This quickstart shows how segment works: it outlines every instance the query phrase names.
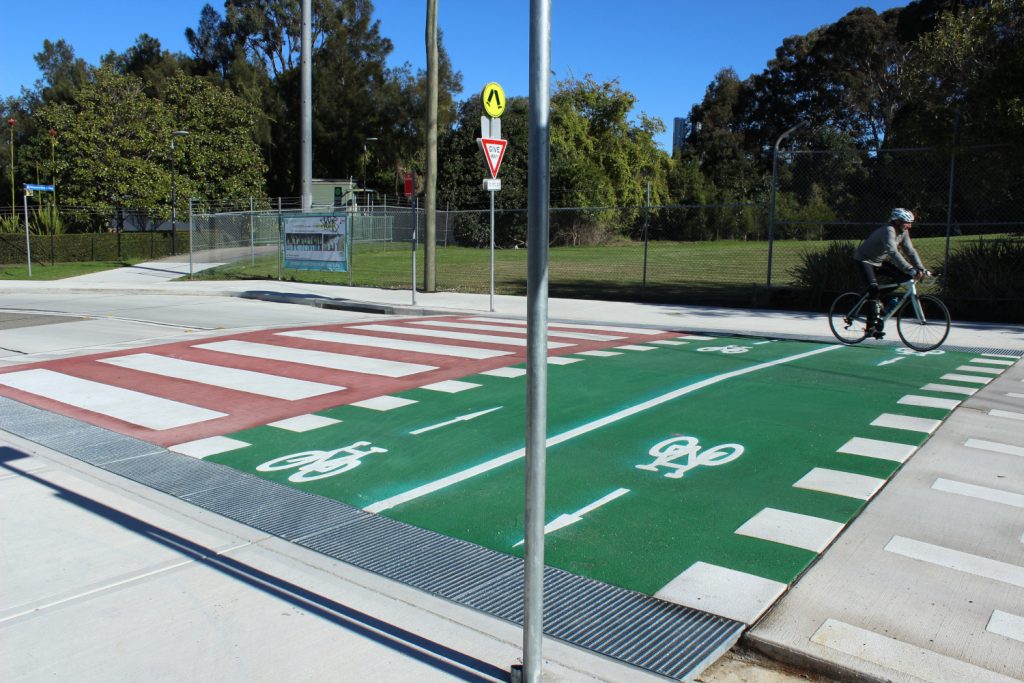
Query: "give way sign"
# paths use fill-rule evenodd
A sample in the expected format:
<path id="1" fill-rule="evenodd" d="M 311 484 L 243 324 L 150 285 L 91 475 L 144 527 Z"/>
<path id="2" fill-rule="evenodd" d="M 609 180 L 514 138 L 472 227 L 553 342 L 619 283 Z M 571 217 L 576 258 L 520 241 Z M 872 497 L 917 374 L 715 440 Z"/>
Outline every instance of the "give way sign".
<path id="1" fill-rule="evenodd" d="M 507 145 L 508 141 L 504 139 L 493 139 L 483 138 L 478 140 L 479 142 L 492 177 L 497 178 L 498 173 Z"/>

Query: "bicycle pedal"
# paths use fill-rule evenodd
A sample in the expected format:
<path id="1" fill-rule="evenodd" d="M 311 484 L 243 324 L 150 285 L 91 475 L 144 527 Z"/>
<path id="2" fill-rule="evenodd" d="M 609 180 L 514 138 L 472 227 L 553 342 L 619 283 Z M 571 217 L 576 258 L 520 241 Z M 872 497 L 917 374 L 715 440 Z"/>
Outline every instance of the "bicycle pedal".
<path id="1" fill-rule="evenodd" d="M 885 335 L 885 333 L 881 331 L 875 331 L 872 336 L 876 339 L 883 339 Z"/>

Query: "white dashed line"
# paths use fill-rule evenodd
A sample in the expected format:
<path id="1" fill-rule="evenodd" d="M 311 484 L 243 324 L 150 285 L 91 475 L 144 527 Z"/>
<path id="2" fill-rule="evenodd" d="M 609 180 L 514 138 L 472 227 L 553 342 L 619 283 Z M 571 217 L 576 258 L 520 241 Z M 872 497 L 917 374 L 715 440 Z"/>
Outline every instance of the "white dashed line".
<path id="1" fill-rule="evenodd" d="M 1000 611 L 995 609 L 986 627 L 987 631 L 1024 643 L 1024 617 Z"/>
<path id="2" fill-rule="evenodd" d="M 871 422 L 871 426 L 884 427 L 931 434 L 941 425 L 941 421 L 932 419 L 922 418 L 888 413 L 884 413 Z"/>
<path id="3" fill-rule="evenodd" d="M 1008 491 L 961 482 L 939 478 L 932 485 L 933 489 L 997 503 L 1019 508 L 1024 508 L 1024 495 Z"/>
<path id="4" fill-rule="evenodd" d="M 522 368 L 504 367 L 480 372 L 479 374 L 484 375 L 505 378 L 515 378 L 520 377 L 526 374 L 526 369 Z"/>
<path id="5" fill-rule="evenodd" d="M 417 401 L 398 397 L 385 395 L 368 399 L 349 404 L 353 406 L 383 412 L 403 407 L 417 403 Z"/>
<path id="6" fill-rule="evenodd" d="M 927 391 L 962 394 L 968 396 L 973 396 L 978 390 L 974 388 L 934 383 L 924 385 L 921 389 Z"/>
<path id="7" fill-rule="evenodd" d="M 986 385 L 991 382 L 991 378 L 971 375 L 966 375 L 953 373 L 941 375 L 941 379 L 952 381 L 957 381 L 969 383 Z"/>
<path id="8" fill-rule="evenodd" d="M 447 380 L 422 386 L 421 389 L 452 394 L 479 387 L 480 385 L 475 383 L 453 380 Z"/>
<path id="9" fill-rule="evenodd" d="M 884 485 L 885 479 L 847 472 L 823 468 L 814 468 L 792 486 L 796 488 L 806 489 L 863 500 L 868 500 Z"/>
<path id="10" fill-rule="evenodd" d="M 770 508 L 764 508 L 734 532 L 741 535 L 801 548 L 819 553 L 825 549 L 843 528 L 843 524 L 822 518 Z"/>
<path id="11" fill-rule="evenodd" d="M 291 432 L 302 433 L 333 425 L 341 422 L 340 420 L 312 414 L 306 414 L 269 423 L 268 426 L 286 430 Z"/>
<path id="12" fill-rule="evenodd" d="M 962 365 L 955 369 L 959 371 L 980 373 L 996 375 L 1000 375 L 1004 372 L 1004 368 L 995 368 L 973 365 Z"/>
<path id="13" fill-rule="evenodd" d="M 952 410 L 960 404 L 959 400 L 915 395 L 907 395 L 898 400 L 898 404 L 923 407 L 938 408 L 948 410 Z"/>
<path id="14" fill-rule="evenodd" d="M 1024 420 L 1024 413 L 996 409 L 992 409 L 987 412 L 990 416 L 1010 419 L 1019 420 Z"/>
<path id="15" fill-rule="evenodd" d="M 1024 587 L 1024 568 L 1000 561 L 900 536 L 894 536 L 885 547 L 886 551 L 939 566 L 1002 582 L 1019 587 Z"/>
<path id="16" fill-rule="evenodd" d="M 723 567 L 702 562 L 697 562 L 660 589 L 654 596 L 659 599 L 704 611 L 748 624 L 752 624 L 777 600 L 787 588 L 787 584 Z"/>
<path id="17" fill-rule="evenodd" d="M 965 446 L 974 449 L 1019 456 L 1024 457 L 1024 447 L 978 439 L 970 438 L 965 441 Z"/>
<path id="18" fill-rule="evenodd" d="M 199 459 L 213 455 L 240 449 L 250 445 L 248 443 L 222 436 L 216 436 L 183 443 L 168 447 L 168 450 Z"/>
<path id="19" fill-rule="evenodd" d="M 893 442 L 858 437 L 854 437 L 836 451 L 840 453 L 870 457 L 903 463 L 916 451 L 917 446 Z"/>

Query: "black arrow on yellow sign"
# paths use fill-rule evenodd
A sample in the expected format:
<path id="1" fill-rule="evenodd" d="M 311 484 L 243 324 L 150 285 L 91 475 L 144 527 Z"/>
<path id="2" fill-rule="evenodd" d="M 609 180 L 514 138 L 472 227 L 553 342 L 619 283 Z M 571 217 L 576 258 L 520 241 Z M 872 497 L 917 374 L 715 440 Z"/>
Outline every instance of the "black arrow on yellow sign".
<path id="1" fill-rule="evenodd" d="M 494 81 L 486 85 L 481 94 L 482 104 L 487 114 L 493 118 L 500 117 L 505 108 L 505 97 L 504 92 L 500 85 Z"/>

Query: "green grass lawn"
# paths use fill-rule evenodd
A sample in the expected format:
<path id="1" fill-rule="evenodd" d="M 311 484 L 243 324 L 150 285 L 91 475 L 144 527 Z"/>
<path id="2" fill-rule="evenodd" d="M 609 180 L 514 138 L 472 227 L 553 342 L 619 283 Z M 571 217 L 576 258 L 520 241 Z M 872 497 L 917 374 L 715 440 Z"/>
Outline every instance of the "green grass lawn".
<path id="1" fill-rule="evenodd" d="M 0 280 L 55 280 L 133 265 L 141 261 L 136 260 L 131 261 L 101 262 L 81 262 L 57 263 L 53 265 L 33 263 L 31 277 L 29 277 L 27 264 L 12 264 L 0 265 Z"/>

